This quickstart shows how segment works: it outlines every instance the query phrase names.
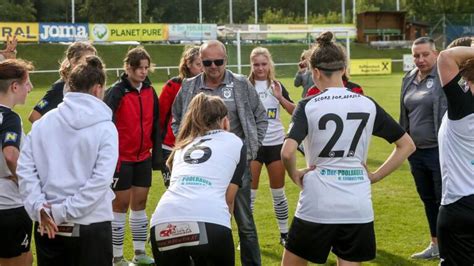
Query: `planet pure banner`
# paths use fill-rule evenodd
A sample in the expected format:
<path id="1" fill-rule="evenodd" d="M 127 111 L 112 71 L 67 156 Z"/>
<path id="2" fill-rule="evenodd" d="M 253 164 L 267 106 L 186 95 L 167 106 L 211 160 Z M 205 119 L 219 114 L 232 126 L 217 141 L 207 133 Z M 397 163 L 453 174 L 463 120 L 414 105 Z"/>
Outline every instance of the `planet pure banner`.
<path id="1" fill-rule="evenodd" d="M 217 24 L 168 24 L 168 36 L 170 41 L 194 41 L 209 40 L 213 40 L 217 39 Z"/>
<path id="2" fill-rule="evenodd" d="M 16 35 L 19 42 L 38 42 L 38 33 L 39 23 L 18 23 L 0 22 L 0 41 L 5 41 L 8 36 L 14 36 Z"/>
<path id="3" fill-rule="evenodd" d="M 89 24 L 89 37 L 92 41 L 97 42 L 125 41 L 160 41 L 167 40 L 168 34 L 166 24 Z"/>
<path id="4" fill-rule="evenodd" d="M 63 42 L 86 41 L 89 39 L 89 25 L 85 23 L 78 23 L 74 24 L 70 23 L 40 23 L 39 28 L 40 34 L 39 38 L 40 42 Z"/>

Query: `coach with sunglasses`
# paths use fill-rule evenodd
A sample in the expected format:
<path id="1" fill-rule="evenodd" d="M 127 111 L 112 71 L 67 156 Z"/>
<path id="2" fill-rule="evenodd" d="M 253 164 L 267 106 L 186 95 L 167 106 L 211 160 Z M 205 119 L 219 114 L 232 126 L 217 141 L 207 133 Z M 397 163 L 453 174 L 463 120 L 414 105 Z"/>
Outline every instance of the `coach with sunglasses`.
<path id="1" fill-rule="evenodd" d="M 261 265 L 260 252 L 255 224 L 250 207 L 250 193 L 251 177 L 249 167 L 249 162 L 256 157 L 258 149 L 261 145 L 266 132 L 267 126 L 266 112 L 255 89 L 245 76 L 233 73 L 226 69 L 227 58 L 225 45 L 218 41 L 210 41 L 200 46 L 200 55 L 204 68 L 204 72 L 192 78 L 184 80 L 181 88 L 173 104 L 172 111 L 173 118 L 172 127 L 174 134 L 177 135 L 182 117 L 185 113 L 192 98 L 200 92 L 221 97 L 227 106 L 230 123 L 230 131 L 242 139 L 246 145 L 248 165 L 242 179 L 242 185 L 236 196 L 234 214 L 238 228 L 241 251 L 241 261 L 243 266 L 252 265 Z"/>

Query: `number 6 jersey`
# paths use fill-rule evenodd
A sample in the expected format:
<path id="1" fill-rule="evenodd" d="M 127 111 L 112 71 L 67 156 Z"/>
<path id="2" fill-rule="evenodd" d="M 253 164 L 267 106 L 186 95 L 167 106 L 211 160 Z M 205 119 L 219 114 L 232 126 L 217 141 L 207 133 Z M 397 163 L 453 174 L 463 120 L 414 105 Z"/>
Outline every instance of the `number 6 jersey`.
<path id="1" fill-rule="evenodd" d="M 231 228 L 230 219 L 231 218 L 225 198 L 226 192 L 230 182 L 241 186 L 243 173 L 246 166 L 246 148 L 241 139 L 234 134 L 220 130 L 209 131 L 206 135 L 196 138 L 184 148 L 176 151 L 174 155 L 171 177 L 169 187 L 160 200 L 151 219 L 151 227 L 161 223 L 184 221 L 191 221 L 212 223 Z"/>
<path id="2" fill-rule="evenodd" d="M 351 92 L 344 88 L 331 88 L 313 97 L 304 99 L 300 101 L 293 115 L 288 137 L 299 143 L 304 140 L 305 157 L 307 165 L 316 165 L 316 169 L 307 173 L 303 180 L 303 188 L 301 192 L 295 216 L 306 221 L 329 224 L 360 223 L 365 223 L 373 221 L 370 181 L 363 165 L 366 161 L 371 135 L 379 136 L 391 143 L 402 137 L 405 132 L 376 102 L 365 96 Z"/>

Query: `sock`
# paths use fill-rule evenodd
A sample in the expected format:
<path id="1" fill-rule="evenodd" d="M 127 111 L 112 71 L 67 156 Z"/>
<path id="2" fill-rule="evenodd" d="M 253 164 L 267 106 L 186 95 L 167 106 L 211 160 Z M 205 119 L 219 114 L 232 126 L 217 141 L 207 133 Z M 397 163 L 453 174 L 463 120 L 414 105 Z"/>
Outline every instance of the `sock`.
<path id="1" fill-rule="evenodd" d="M 283 188 L 275 189 L 271 189 L 271 194 L 272 192 L 274 210 L 276 215 L 277 220 L 280 232 L 281 233 L 288 233 L 288 202 L 285 194 L 284 187 Z"/>
<path id="2" fill-rule="evenodd" d="M 254 211 L 254 204 L 256 199 L 257 189 L 251 189 L 251 210 L 253 214 Z"/>
<path id="3" fill-rule="evenodd" d="M 145 210 L 137 211 L 130 210 L 129 222 L 131 229 L 133 241 L 134 250 L 140 250 L 144 251 L 145 249 L 145 244 L 147 239 L 148 225 L 148 219 Z"/>
<path id="4" fill-rule="evenodd" d="M 126 213 L 119 213 L 113 212 L 114 218 L 111 224 L 112 224 L 112 234 L 113 252 L 113 256 L 116 257 L 123 257 L 123 246 L 125 230 L 126 218 Z"/>

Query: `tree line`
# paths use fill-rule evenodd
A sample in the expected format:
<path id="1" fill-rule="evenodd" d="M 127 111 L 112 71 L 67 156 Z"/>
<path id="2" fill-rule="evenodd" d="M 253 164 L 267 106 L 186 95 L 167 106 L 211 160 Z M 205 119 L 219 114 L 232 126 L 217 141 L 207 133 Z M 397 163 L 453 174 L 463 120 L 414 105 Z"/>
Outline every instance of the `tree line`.
<path id="1" fill-rule="evenodd" d="M 0 21 L 45 22 L 71 22 L 71 0 L 0 0 Z M 75 22 L 101 23 L 138 23 L 138 0 L 75 0 Z M 407 11 L 409 19 L 431 23 L 436 23 L 441 14 L 456 14 L 457 20 L 465 20 L 468 24 L 473 17 L 474 7 L 469 1 L 461 0 L 400 0 L 400 11 Z M 142 22 L 147 23 L 199 23 L 199 0 L 142 0 Z M 304 23 L 305 0 L 258 0 L 258 23 Z M 341 23 L 341 0 L 308 0 L 308 24 Z M 229 23 L 229 0 L 202 0 L 203 23 L 211 23 L 224 24 Z M 241 24 L 253 24 L 255 20 L 254 5 L 255 0 L 232 0 L 233 12 L 233 22 Z M 356 13 L 367 11 L 396 11 L 396 0 L 356 0 Z M 343 0 L 345 4 L 346 23 L 352 23 L 352 0 Z"/>

